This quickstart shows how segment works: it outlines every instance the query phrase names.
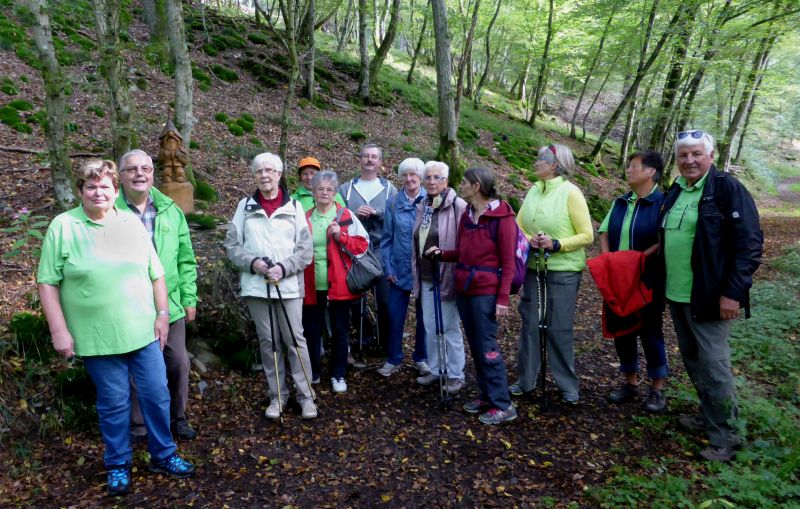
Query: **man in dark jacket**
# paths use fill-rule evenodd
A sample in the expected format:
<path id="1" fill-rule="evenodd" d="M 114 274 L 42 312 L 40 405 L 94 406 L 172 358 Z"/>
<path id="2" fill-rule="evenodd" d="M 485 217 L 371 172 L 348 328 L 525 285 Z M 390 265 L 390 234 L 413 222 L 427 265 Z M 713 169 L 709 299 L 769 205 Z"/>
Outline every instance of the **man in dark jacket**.
<path id="1" fill-rule="evenodd" d="M 729 338 L 731 321 L 739 316 L 740 307 L 749 317 L 749 289 L 752 284 L 752 275 L 760 264 L 763 240 L 758 213 L 753 199 L 743 185 L 727 173 L 718 171 L 713 165 L 714 141 L 708 133 L 700 130 L 679 132 L 675 147 L 677 164 L 680 174 L 664 199 L 660 224 L 660 244 L 665 272 L 665 292 L 686 370 L 699 396 L 701 407 L 699 416 L 682 416 L 680 422 L 684 427 L 707 434 L 711 445 L 700 453 L 707 460 L 730 461 L 741 442 L 734 421 L 738 414 L 734 381 L 731 369 Z"/>

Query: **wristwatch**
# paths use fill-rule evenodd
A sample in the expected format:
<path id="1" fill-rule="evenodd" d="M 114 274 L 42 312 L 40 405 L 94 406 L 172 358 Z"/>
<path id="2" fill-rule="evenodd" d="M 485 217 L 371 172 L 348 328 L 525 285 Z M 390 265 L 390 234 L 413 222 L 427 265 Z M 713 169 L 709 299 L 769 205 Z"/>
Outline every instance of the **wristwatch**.
<path id="1" fill-rule="evenodd" d="M 158 310 L 157 313 L 158 316 L 169 316 L 169 311 L 167 310 Z"/>

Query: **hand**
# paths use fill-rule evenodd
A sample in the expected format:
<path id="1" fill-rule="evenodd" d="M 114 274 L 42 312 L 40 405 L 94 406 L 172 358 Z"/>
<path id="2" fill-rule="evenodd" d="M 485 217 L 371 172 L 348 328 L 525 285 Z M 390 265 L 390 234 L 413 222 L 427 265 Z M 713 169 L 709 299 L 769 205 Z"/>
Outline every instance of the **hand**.
<path id="1" fill-rule="evenodd" d="M 283 270 L 279 265 L 274 265 L 267 270 L 266 277 L 271 281 L 276 282 L 281 280 L 283 276 Z"/>
<path id="2" fill-rule="evenodd" d="M 552 238 L 548 235 L 542 232 L 537 234 L 538 239 L 539 247 L 547 251 L 553 251 L 553 243 Z"/>
<path id="3" fill-rule="evenodd" d="M 327 232 L 328 235 L 338 241 L 340 237 L 341 228 L 335 220 L 330 223 L 328 227 Z"/>
<path id="4" fill-rule="evenodd" d="M 425 257 L 430 259 L 436 257 L 440 257 L 442 253 L 441 249 L 437 246 L 432 246 L 432 247 L 425 251 L 424 255 Z"/>
<path id="5" fill-rule="evenodd" d="M 739 314 L 739 301 L 731 299 L 721 295 L 720 300 L 720 318 L 723 320 L 729 320 L 738 318 Z"/>
<path id="6" fill-rule="evenodd" d="M 253 264 L 253 269 L 256 273 L 260 273 L 261 274 L 266 275 L 269 269 L 269 266 L 261 259 L 257 259 Z"/>
<path id="7" fill-rule="evenodd" d="M 74 354 L 74 341 L 70 333 L 66 330 L 62 333 L 54 334 L 52 337 L 52 343 L 54 348 L 58 353 L 66 358 L 71 358 Z"/>
<path id="8" fill-rule="evenodd" d="M 373 208 L 367 205 L 361 205 L 356 212 L 357 216 L 364 219 L 368 218 L 376 212 L 376 209 Z"/>
<path id="9" fill-rule="evenodd" d="M 157 317 L 154 326 L 154 332 L 155 338 L 159 341 L 160 349 L 163 353 L 167 341 L 169 330 L 169 315 L 161 315 Z"/>
<path id="10" fill-rule="evenodd" d="M 186 306 L 184 308 L 186 315 L 186 322 L 191 322 L 195 320 L 196 316 L 196 308 L 191 306 Z"/>
<path id="11" fill-rule="evenodd" d="M 387 280 L 392 283 L 396 283 L 397 282 L 397 278 L 393 275 L 390 275 L 386 277 Z"/>
<path id="12" fill-rule="evenodd" d="M 508 306 L 498 304 L 497 306 L 496 304 L 496 317 L 500 317 L 505 316 L 508 314 Z"/>

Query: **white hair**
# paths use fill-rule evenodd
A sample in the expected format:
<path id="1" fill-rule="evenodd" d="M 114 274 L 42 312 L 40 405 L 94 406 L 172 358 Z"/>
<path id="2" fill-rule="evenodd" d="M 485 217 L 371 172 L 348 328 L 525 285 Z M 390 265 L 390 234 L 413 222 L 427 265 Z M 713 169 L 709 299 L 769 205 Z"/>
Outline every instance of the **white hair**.
<path id="1" fill-rule="evenodd" d="M 554 144 L 547 146 L 542 146 L 538 151 L 538 155 L 539 157 L 549 161 L 551 159 L 557 164 L 556 175 L 565 175 L 568 177 L 575 174 L 576 170 L 576 165 L 574 161 L 574 157 L 569 147 L 562 144 Z"/>
<path id="2" fill-rule="evenodd" d="M 681 139 L 676 138 L 675 145 L 675 154 L 677 155 L 679 148 L 686 146 L 692 146 L 703 143 L 706 153 L 710 155 L 714 150 L 714 138 L 707 132 L 697 129 L 699 130 L 692 130 L 686 131 L 687 133 L 698 132 L 703 134 L 698 138 L 688 135 Z"/>
<path id="3" fill-rule="evenodd" d="M 449 166 L 443 162 L 432 160 L 425 163 L 424 170 L 421 177 L 424 179 L 430 170 L 436 168 L 440 168 L 442 171 L 442 175 L 446 180 L 449 176 Z"/>
<path id="4" fill-rule="evenodd" d="M 421 159 L 417 158 L 406 158 L 399 164 L 398 169 L 398 175 L 402 177 L 407 174 L 411 173 L 416 175 L 422 178 L 422 175 L 425 169 L 425 163 Z"/>
<path id="5" fill-rule="evenodd" d="M 151 167 L 153 167 L 153 162 L 151 157 L 144 151 L 140 149 L 134 149 L 127 152 L 120 157 L 118 167 L 120 172 L 125 168 L 124 164 L 128 158 L 135 156 L 142 156 L 148 159 Z"/>
<path id="6" fill-rule="evenodd" d="M 311 184 L 312 188 L 312 192 L 323 182 L 331 182 L 334 189 L 338 188 L 338 177 L 336 173 L 331 170 L 326 170 L 316 173 L 312 178 Z"/>
<path id="7" fill-rule="evenodd" d="M 279 156 L 266 151 L 254 157 L 251 166 L 251 171 L 255 172 L 259 170 L 264 166 L 272 166 L 277 172 L 282 173 L 283 171 L 283 164 Z"/>

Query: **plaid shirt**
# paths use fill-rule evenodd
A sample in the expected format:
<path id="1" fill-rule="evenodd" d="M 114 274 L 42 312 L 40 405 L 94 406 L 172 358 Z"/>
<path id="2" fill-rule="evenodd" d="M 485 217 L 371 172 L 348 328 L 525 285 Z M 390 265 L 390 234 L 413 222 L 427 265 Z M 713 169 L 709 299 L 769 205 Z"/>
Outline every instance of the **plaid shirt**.
<path id="1" fill-rule="evenodd" d="M 157 214 L 157 211 L 151 198 L 148 193 L 147 203 L 142 214 L 137 207 L 129 202 L 125 196 L 125 200 L 130 210 L 141 220 L 150 236 L 152 241 L 154 242 L 155 219 Z"/>

